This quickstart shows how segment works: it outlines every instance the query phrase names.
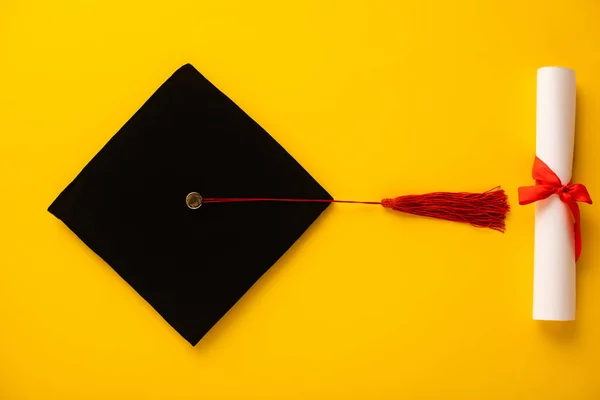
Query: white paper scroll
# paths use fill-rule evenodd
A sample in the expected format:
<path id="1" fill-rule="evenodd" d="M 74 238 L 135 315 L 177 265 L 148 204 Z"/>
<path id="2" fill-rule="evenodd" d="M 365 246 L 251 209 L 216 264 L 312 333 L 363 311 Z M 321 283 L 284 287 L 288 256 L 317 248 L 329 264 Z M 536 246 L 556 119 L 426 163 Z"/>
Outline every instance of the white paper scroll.
<path id="1" fill-rule="evenodd" d="M 548 199 L 536 202 L 535 223 L 533 313 L 533 320 L 574 320 L 576 299 L 575 260 L 573 236 L 573 222 L 568 208 L 555 194 Z M 550 167 L 558 176 L 564 185 L 571 180 L 573 158 L 576 96 L 575 73 L 571 69 L 556 67 L 545 67 L 538 70 L 537 83 L 536 155 Z"/>

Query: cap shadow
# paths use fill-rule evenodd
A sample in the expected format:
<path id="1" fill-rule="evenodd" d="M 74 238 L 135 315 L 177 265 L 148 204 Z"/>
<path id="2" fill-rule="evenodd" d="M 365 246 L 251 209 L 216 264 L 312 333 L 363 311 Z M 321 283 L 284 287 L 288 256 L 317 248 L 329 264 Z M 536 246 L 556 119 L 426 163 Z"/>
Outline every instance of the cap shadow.
<path id="1" fill-rule="evenodd" d="M 309 227 L 300 237 L 249 289 L 201 339 L 195 346 L 196 350 L 201 354 L 209 352 L 216 344 L 220 340 L 238 326 L 237 322 L 243 314 L 248 312 L 249 308 L 255 306 L 261 296 L 279 279 L 285 268 L 290 268 L 294 266 L 288 261 L 293 259 L 298 251 L 305 251 L 306 242 L 313 240 L 311 232 L 317 231 L 320 225 L 324 224 L 329 214 L 332 207 L 328 207 Z"/>

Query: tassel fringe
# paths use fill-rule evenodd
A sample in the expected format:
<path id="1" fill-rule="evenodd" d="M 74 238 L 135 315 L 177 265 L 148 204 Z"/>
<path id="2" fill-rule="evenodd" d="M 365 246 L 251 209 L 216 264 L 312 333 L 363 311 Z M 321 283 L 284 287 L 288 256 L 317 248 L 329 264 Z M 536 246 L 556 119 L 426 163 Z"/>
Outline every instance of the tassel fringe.
<path id="1" fill-rule="evenodd" d="M 394 198 L 383 199 L 381 203 L 383 207 L 409 214 L 471 224 L 476 227 L 488 228 L 504 232 L 506 215 L 510 209 L 507 196 L 503 189 L 497 187 L 483 193 L 460 193 L 439 192 L 417 195 L 407 195 Z"/>

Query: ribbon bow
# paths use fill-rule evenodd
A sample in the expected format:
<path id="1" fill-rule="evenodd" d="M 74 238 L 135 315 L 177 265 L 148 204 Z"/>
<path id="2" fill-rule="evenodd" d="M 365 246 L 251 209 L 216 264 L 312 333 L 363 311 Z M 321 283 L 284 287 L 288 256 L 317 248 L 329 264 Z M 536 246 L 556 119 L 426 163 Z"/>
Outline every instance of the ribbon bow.
<path id="1" fill-rule="evenodd" d="M 588 192 L 584 185 L 568 183 L 563 185 L 557 175 L 540 159 L 536 157 L 534 162 L 532 175 L 536 182 L 535 186 L 520 187 L 518 190 L 519 198 L 519 204 L 524 205 L 548 198 L 554 194 L 558 195 L 561 201 L 567 205 L 572 215 L 574 222 L 574 235 L 575 259 L 577 260 L 581 253 L 580 211 L 577 202 L 584 202 L 592 205 L 592 201 Z"/>

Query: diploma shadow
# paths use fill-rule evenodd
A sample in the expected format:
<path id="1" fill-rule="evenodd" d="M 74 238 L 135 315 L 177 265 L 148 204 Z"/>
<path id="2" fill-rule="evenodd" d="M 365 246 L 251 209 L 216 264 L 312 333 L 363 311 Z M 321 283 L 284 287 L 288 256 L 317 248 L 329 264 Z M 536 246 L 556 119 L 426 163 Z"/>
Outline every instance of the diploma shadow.
<path id="1" fill-rule="evenodd" d="M 590 303 L 583 303 L 579 299 L 589 298 L 586 291 L 590 286 L 583 283 L 594 277 L 589 276 L 594 273 L 595 267 L 594 263 L 597 258 L 597 252 L 595 244 L 598 243 L 598 227 L 595 219 L 587 217 L 588 213 L 585 209 L 587 205 L 585 204 L 580 208 L 582 217 L 581 225 L 582 247 L 581 255 L 576 264 L 576 294 L 577 298 L 576 305 L 576 318 L 583 313 L 578 312 L 584 308 L 589 307 Z"/>
<path id="2" fill-rule="evenodd" d="M 591 264 L 588 268 L 588 264 L 597 258 L 595 258 L 596 249 L 594 244 L 598 242 L 597 234 L 598 230 L 594 219 L 590 217 L 588 205 L 584 203 L 579 203 L 581 214 L 581 226 L 582 248 L 581 256 L 576 265 L 576 292 L 578 298 L 583 298 L 582 294 L 586 287 L 580 283 L 588 279 L 587 276 L 593 267 Z M 577 155 L 578 150 L 585 146 L 586 142 L 586 138 L 583 131 L 587 123 L 587 116 L 592 111 L 587 109 L 585 88 L 577 87 L 576 100 L 576 108 L 575 131 L 572 182 L 577 183 L 582 183 L 578 172 L 584 169 L 583 161 Z M 590 193 L 592 200 L 599 200 L 594 198 L 594 193 Z M 581 302 L 577 302 L 577 312 Z"/>
<path id="3" fill-rule="evenodd" d="M 579 148 L 581 148 L 583 139 L 581 134 L 582 127 L 586 124 L 585 117 L 586 113 L 581 109 L 585 107 L 585 101 L 578 86 L 576 96 L 576 107 L 575 124 L 574 147 L 573 161 L 572 174 L 572 182 L 577 183 L 578 181 L 578 173 L 580 165 L 578 161 L 577 152 Z"/>
<path id="4" fill-rule="evenodd" d="M 576 97 L 576 107 L 575 126 L 574 147 L 572 177 L 571 182 L 585 184 L 579 172 L 586 169 L 585 165 L 582 165 L 587 161 L 578 156 L 578 152 L 590 144 L 587 138 L 584 132 L 587 125 L 587 116 L 596 110 L 587 109 L 585 92 L 582 93 L 583 89 L 578 87 Z M 588 205 L 584 203 L 579 203 L 582 214 L 582 234 L 584 234 L 583 229 L 585 229 L 586 223 L 584 213 Z M 594 193 L 590 193 L 593 201 L 594 199 Z M 584 240 L 588 241 L 585 236 L 583 236 Z"/>
<path id="5" fill-rule="evenodd" d="M 538 329 L 542 335 L 551 339 L 557 342 L 563 343 L 565 344 L 573 341 L 576 334 L 576 321 L 545 321 L 537 320 L 535 322 Z"/>

